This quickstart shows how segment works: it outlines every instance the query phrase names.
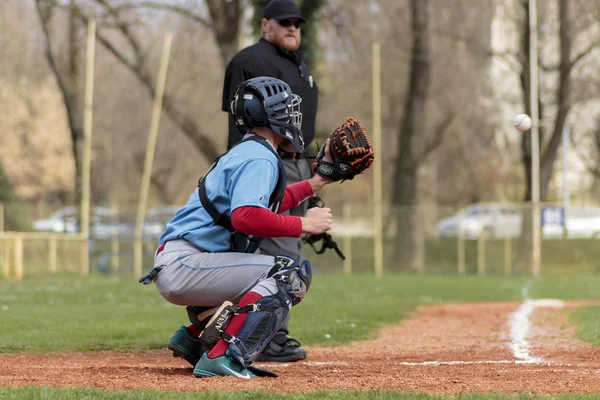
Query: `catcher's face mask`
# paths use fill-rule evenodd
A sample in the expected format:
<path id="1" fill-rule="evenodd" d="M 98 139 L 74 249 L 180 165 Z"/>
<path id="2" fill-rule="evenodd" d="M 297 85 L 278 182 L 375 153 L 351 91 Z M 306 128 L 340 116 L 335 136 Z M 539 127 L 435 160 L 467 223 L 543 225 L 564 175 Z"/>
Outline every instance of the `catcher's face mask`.
<path id="1" fill-rule="evenodd" d="M 267 113 L 269 117 L 269 126 L 275 133 L 283 137 L 287 141 L 280 146 L 286 151 L 294 153 L 296 152 L 300 153 L 304 151 L 304 144 L 303 135 L 301 130 L 302 118 L 302 113 L 300 110 L 301 97 L 292 93 L 286 84 L 286 90 L 273 97 L 265 100 Z"/>
<path id="2" fill-rule="evenodd" d="M 285 133 L 285 138 L 287 139 L 287 143 L 282 146 L 285 151 L 290 152 L 304 152 L 304 144 L 303 135 L 301 130 L 302 120 L 302 113 L 300 110 L 300 104 L 302 100 L 300 96 L 293 94 L 292 99 L 288 104 L 285 112 L 289 115 L 289 124 L 296 129 L 291 129 L 293 138 L 290 140 L 289 136 Z"/>

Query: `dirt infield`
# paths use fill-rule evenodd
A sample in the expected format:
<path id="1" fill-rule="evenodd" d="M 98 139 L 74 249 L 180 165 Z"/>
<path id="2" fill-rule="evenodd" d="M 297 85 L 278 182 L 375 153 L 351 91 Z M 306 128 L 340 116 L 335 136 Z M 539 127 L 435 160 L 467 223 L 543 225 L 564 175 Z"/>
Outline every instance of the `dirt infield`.
<path id="1" fill-rule="evenodd" d="M 518 393 L 554 395 L 564 393 L 600 393 L 600 349 L 590 347 L 574 338 L 574 332 L 566 317 L 565 308 L 577 307 L 583 303 L 499 303 L 451 304 L 423 307 L 400 325 L 383 329 L 376 340 L 351 344 L 343 348 L 309 347 L 309 357 L 305 362 L 281 364 L 256 364 L 279 373 L 279 378 L 266 378 L 247 381 L 234 378 L 197 379 L 192 376 L 192 370 L 183 360 L 172 358 L 167 350 L 133 354 L 108 352 L 42 355 L 28 354 L 0 354 L 0 386 L 36 385 L 73 387 L 94 387 L 112 390 L 149 389 L 184 391 L 222 390 L 229 391 L 256 389 L 281 392 L 306 392 L 331 389 L 346 390 L 391 390 L 437 394 L 486 393 L 490 392 L 510 394 Z"/>

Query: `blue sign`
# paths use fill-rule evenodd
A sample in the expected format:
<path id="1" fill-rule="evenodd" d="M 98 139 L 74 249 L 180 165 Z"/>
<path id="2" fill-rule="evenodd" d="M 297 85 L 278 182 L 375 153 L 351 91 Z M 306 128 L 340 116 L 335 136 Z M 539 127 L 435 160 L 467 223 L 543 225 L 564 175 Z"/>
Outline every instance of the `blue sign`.
<path id="1" fill-rule="evenodd" d="M 542 226 L 549 225 L 555 225 L 564 226 L 565 222 L 565 215 L 564 208 L 560 207 L 543 207 L 541 213 L 541 222 Z"/>

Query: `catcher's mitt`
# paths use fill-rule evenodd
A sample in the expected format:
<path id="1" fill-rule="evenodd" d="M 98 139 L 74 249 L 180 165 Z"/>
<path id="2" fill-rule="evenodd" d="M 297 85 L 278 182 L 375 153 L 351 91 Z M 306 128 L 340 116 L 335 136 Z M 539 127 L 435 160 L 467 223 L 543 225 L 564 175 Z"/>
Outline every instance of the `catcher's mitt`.
<path id="1" fill-rule="evenodd" d="M 365 131 L 359 121 L 349 116 L 346 122 L 334 130 L 329 137 L 329 153 L 333 161 L 329 162 L 324 159 L 327 141 L 321 146 L 312 166 L 313 173 L 316 173 L 325 178 L 335 181 L 339 181 L 350 180 L 370 167 L 374 159 L 373 149 Z"/>

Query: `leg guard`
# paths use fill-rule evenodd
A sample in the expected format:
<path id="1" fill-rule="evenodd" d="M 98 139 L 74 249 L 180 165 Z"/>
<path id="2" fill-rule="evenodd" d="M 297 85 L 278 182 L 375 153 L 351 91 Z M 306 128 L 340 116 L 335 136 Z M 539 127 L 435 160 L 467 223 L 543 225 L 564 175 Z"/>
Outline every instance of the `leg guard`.
<path id="1" fill-rule="evenodd" d="M 230 343 L 229 349 L 230 353 L 241 365 L 248 366 L 254 361 L 281 327 L 291 308 L 302 300 L 311 283 L 312 273 L 309 262 L 304 261 L 300 264 L 295 260 L 286 256 L 277 256 L 275 259 L 276 263 L 269 273 L 267 278 L 259 282 L 251 291 L 263 296 L 253 304 L 240 308 L 237 313 L 249 312 L 248 316 L 237 334 L 233 335 L 224 333 L 220 336 Z"/>
<path id="2" fill-rule="evenodd" d="M 210 318 L 220 307 L 213 307 L 191 306 L 187 306 L 186 309 L 188 316 L 189 320 L 197 327 L 199 331 L 203 331 L 205 328 Z"/>
<path id="3" fill-rule="evenodd" d="M 225 329 L 233 317 L 238 311 L 237 306 L 234 306 L 230 301 L 225 301 L 221 306 L 217 308 L 212 317 L 206 324 L 199 337 L 199 339 L 207 351 L 210 351 L 215 345 L 223 334 Z"/>

